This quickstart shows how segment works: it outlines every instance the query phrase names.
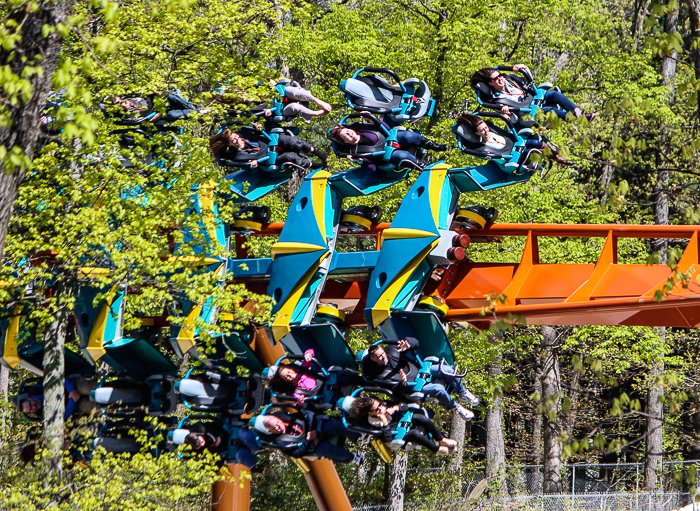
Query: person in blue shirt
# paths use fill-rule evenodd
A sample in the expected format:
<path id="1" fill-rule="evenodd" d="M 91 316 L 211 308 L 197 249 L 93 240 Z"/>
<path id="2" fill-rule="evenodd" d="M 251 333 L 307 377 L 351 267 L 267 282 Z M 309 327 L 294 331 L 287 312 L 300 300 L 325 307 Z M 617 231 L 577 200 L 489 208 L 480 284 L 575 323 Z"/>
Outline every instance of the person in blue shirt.
<path id="1" fill-rule="evenodd" d="M 41 415 L 43 408 L 44 401 L 43 390 L 43 383 L 38 383 L 30 387 L 25 388 L 23 393 L 17 396 L 16 400 L 19 411 L 28 415 Z M 76 405 L 83 395 L 77 389 L 71 380 L 65 378 L 64 386 L 67 396 L 66 407 L 64 415 L 64 420 L 70 418 L 76 411 Z"/>

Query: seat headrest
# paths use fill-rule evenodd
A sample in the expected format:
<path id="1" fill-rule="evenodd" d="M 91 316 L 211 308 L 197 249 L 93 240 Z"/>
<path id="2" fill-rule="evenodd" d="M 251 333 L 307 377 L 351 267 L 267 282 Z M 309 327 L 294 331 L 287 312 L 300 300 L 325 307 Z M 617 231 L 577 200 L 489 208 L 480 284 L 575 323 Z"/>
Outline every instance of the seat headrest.
<path id="1" fill-rule="evenodd" d="M 255 430 L 268 435 L 273 434 L 267 427 L 265 423 L 265 418 L 268 416 L 262 415 L 256 417 L 251 419 L 251 424 Z"/>
<path id="2" fill-rule="evenodd" d="M 462 123 L 456 125 L 455 131 L 459 136 L 468 141 L 473 143 L 477 143 L 481 142 L 481 138 L 476 134 L 472 127 Z"/>
<path id="3" fill-rule="evenodd" d="M 349 413 L 352 405 L 354 402 L 356 398 L 351 396 L 347 396 L 339 400 L 338 404 L 339 404 L 341 410 L 345 412 Z"/>
<path id="4" fill-rule="evenodd" d="M 205 388 L 204 383 L 198 380 L 192 379 L 183 379 L 178 382 L 177 391 L 181 394 L 188 396 L 197 397 L 208 397 Z"/>
<path id="5" fill-rule="evenodd" d="M 177 445 L 183 445 L 187 436 L 191 431 L 187 429 L 176 429 L 169 432 L 168 435 L 168 440 Z"/>
<path id="6" fill-rule="evenodd" d="M 477 82 L 476 86 L 475 84 L 475 89 L 480 92 L 487 94 L 492 95 L 491 87 L 487 84 L 483 82 Z"/>
<path id="7" fill-rule="evenodd" d="M 262 372 L 262 377 L 265 379 L 269 379 L 273 377 L 276 372 L 278 368 L 278 366 L 277 365 L 273 365 L 264 369 Z"/>

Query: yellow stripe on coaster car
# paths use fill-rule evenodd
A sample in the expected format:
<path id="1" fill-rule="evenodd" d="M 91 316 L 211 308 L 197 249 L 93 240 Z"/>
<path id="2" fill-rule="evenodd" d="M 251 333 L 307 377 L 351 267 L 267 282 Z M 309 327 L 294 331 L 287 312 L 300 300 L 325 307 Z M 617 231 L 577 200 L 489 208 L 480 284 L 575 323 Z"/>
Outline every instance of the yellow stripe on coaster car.
<path id="1" fill-rule="evenodd" d="M 187 263 L 191 263 L 198 266 L 203 265 L 209 265 L 221 262 L 221 259 L 197 256 L 172 256 L 168 258 L 168 262 L 181 261 Z"/>
<path id="2" fill-rule="evenodd" d="M 279 254 L 284 254 L 305 253 L 322 250 L 327 251 L 328 247 L 308 243 L 298 242 L 276 242 L 272 247 L 271 254 L 272 252 L 272 258 Z"/>
<path id="3" fill-rule="evenodd" d="M 367 229 L 371 228 L 372 222 L 365 218 L 355 215 L 350 214 L 346 214 L 342 216 L 341 223 L 351 222 L 356 224 L 361 225 Z"/>
<path id="4" fill-rule="evenodd" d="M 176 341 L 180 350 L 183 355 L 189 351 L 196 343 L 195 339 L 196 323 L 197 318 L 199 317 L 203 309 L 203 305 L 198 304 L 194 304 L 185 316 L 185 321 L 180 331 Z"/>
<path id="5" fill-rule="evenodd" d="M 470 219 L 474 221 L 478 224 L 480 229 L 483 229 L 486 224 L 485 218 L 478 214 L 469 210 L 459 210 L 456 217 L 464 217 Z"/>
<path id="6" fill-rule="evenodd" d="M 321 262 L 330 255 L 330 251 L 327 251 L 320 256 L 316 262 L 297 283 L 288 297 L 275 316 L 274 321 L 271 325 L 271 328 L 275 341 L 278 341 L 291 331 L 289 326 L 295 309 L 304 291 L 307 287 L 311 279 L 318 269 Z"/>
<path id="7" fill-rule="evenodd" d="M 262 230 L 262 223 L 249 220 L 239 219 L 235 219 L 233 225 L 233 226 L 239 228 L 243 228 L 258 231 Z"/>
<path id="8" fill-rule="evenodd" d="M 106 268 L 92 267 L 81 267 L 79 270 L 79 277 L 94 277 L 108 275 L 111 273 L 111 270 Z"/>
<path id="9" fill-rule="evenodd" d="M 440 163 L 430 169 L 429 191 L 430 205 L 431 211 L 435 225 L 438 226 L 438 218 L 440 210 L 440 200 L 444 182 L 448 170 L 453 167 L 444 163 Z"/>
<path id="10" fill-rule="evenodd" d="M 107 320 L 110 313 L 111 307 L 109 303 L 103 299 L 89 335 L 86 351 L 94 362 L 98 360 L 107 352 L 104 348 L 104 331 L 106 327 Z M 117 284 L 110 289 L 110 295 L 116 292 Z"/>
<path id="11" fill-rule="evenodd" d="M 394 239 L 409 239 L 414 238 L 435 237 L 439 235 L 432 232 L 422 230 L 407 228 L 391 228 L 391 227 L 382 231 L 382 241 Z"/>
<path id="12" fill-rule="evenodd" d="M 312 204 L 314 209 L 314 213 L 319 230 L 325 242 L 328 243 L 326 235 L 325 221 L 326 199 L 326 190 L 328 183 L 328 179 L 332 174 L 324 170 L 319 170 L 311 178 L 311 192 Z"/>
<path id="13" fill-rule="evenodd" d="M 439 242 L 437 238 L 427 247 L 413 258 L 402 270 L 379 298 L 372 309 L 372 320 L 374 328 L 390 317 L 391 306 L 398 295 L 411 275 L 417 267 Z"/>
<path id="14" fill-rule="evenodd" d="M 4 342 L 3 360 L 13 369 L 22 362 L 18 354 L 18 346 L 17 339 L 21 317 L 20 315 L 21 307 L 16 306 L 13 311 L 13 315 L 10 319 Z"/>

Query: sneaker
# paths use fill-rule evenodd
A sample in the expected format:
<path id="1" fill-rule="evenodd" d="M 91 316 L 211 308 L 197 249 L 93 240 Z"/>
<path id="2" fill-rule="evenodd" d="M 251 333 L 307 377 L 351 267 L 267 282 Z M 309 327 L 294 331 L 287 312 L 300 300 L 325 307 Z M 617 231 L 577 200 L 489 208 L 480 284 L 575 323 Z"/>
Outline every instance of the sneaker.
<path id="1" fill-rule="evenodd" d="M 590 122 L 595 118 L 597 117 L 597 113 L 589 113 L 585 115 L 585 116 L 589 122 Z"/>
<path id="2" fill-rule="evenodd" d="M 582 110 L 579 108 L 575 108 L 573 112 L 574 116 L 577 118 L 581 116 L 582 114 Z"/>
<path id="3" fill-rule="evenodd" d="M 440 444 L 446 446 L 450 448 L 454 447 L 457 445 L 457 441 L 454 440 L 450 438 L 444 437 L 440 442 Z"/>
<path id="4" fill-rule="evenodd" d="M 475 415 L 472 411 L 467 409 L 461 405 L 457 404 L 456 403 L 455 410 L 455 411 L 461 415 L 466 421 L 473 419 Z"/>
<path id="5" fill-rule="evenodd" d="M 468 403 L 473 407 L 475 407 L 479 405 L 481 401 L 481 399 L 469 391 L 467 389 L 464 393 L 460 394 L 459 399 L 463 402 Z"/>
<path id="6" fill-rule="evenodd" d="M 355 454 L 354 453 L 353 461 L 352 459 L 351 463 L 357 465 L 358 467 L 364 464 L 365 460 L 365 457 L 361 455 Z"/>

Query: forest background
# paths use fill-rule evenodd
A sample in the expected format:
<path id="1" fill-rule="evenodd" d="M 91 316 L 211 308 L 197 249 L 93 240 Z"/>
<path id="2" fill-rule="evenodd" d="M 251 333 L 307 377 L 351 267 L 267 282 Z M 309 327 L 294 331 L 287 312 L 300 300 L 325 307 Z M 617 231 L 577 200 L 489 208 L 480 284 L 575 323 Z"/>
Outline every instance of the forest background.
<path id="1" fill-rule="evenodd" d="M 62 290 L 30 307 L 42 333 L 71 341 L 64 322 L 75 302 L 70 290 L 81 277 L 76 268 L 86 260 L 100 261 L 102 246 L 113 247 L 114 271 L 103 283 L 125 282 L 148 290 L 130 304 L 130 315 L 160 308 L 173 298 L 173 286 L 157 276 L 175 269 L 159 258 L 171 225 L 197 223 L 196 215 L 187 215 L 191 185 L 224 177 L 207 152 L 208 138 L 223 124 L 224 108 L 212 100 L 220 92 L 240 100 L 268 96 L 267 78 L 292 77 L 335 108 L 331 115 L 300 126 L 309 143 L 328 150 L 325 133 L 347 110 L 336 85 L 362 65 L 382 66 L 427 81 L 438 104 L 434 117 L 419 126 L 427 136 L 454 147 L 451 115 L 476 102 L 468 83 L 471 72 L 488 65 L 527 63 L 538 82 L 551 81 L 586 111 L 600 114 L 593 122 L 556 123 L 545 133 L 575 161 L 573 167 L 555 167 L 522 185 L 462 197 L 462 203 L 498 207 L 502 222 L 694 224 L 700 219 L 699 164 L 700 135 L 700 0 L 656 4 L 651 1 L 485 0 L 196 1 L 12 0 L 0 6 L 0 251 L 6 269 L 35 254 L 58 247 Z M 519 326 L 480 334 L 461 328 L 450 333 L 460 365 L 469 368 L 468 385 L 485 400 L 471 426 L 438 412 L 436 419 L 452 436 L 464 435 L 464 449 L 447 461 L 414 452 L 407 460 L 411 467 L 446 467 L 457 478 L 460 469 L 486 465 L 490 495 L 505 494 L 505 464 L 545 464 L 545 493 L 562 492 L 561 463 L 644 461 L 646 489 L 657 490 L 660 460 L 700 460 L 700 344 L 696 330 L 619 327 L 543 328 Z M 7 402 L 27 373 L 3 371 L 0 386 L 4 392 L 0 501 L 3 508 L 42 509 L 52 504 L 68 509 L 205 509 L 215 469 L 209 460 L 185 462 L 175 457 L 98 458 L 87 467 L 64 471 L 60 484 L 45 485 L 42 464 L 22 465 L 15 455 L 30 426 Z M 210 113 L 180 122 L 185 130 L 175 151 L 181 162 L 150 173 L 121 170 L 111 125 L 97 106 L 114 95 L 143 95 L 175 88 Z M 301 475 L 289 461 L 275 456 L 268 469 L 253 478 L 253 509 L 313 508 Z M 381 462 L 372 454 L 364 470 L 342 467 L 340 471 L 354 505 L 380 503 L 390 498 Z M 602 246 L 597 239 L 553 240 L 539 247 L 542 262 L 594 262 Z M 621 262 L 676 261 L 684 241 L 620 244 Z M 198 273 L 183 271 L 177 284 L 194 298 L 210 294 L 233 309 L 244 293 L 237 287 L 223 291 Z M 59 142 L 38 149 L 39 120 L 50 92 L 63 90 Z M 518 262 L 521 247 L 513 242 L 470 249 L 473 260 Z M 383 208 L 388 222 L 410 185 L 412 179 L 368 199 Z M 292 180 L 285 189 L 261 201 L 272 208 L 274 221 L 282 221 L 299 180 Z M 46 264 L 23 275 L 4 275 L 24 284 L 47 276 Z M 138 197 L 124 199 L 123 189 L 152 189 L 147 207 Z M 443 156 L 454 167 L 473 162 L 454 148 Z M 432 494 L 433 488 L 406 487 L 406 499 Z M 368 335 L 358 331 L 350 337 L 354 348 L 367 345 Z M 2 295 L 6 313 L 17 305 L 16 296 Z M 270 244 L 258 243 L 250 249 L 264 255 Z M 223 219 L 233 212 L 220 197 Z M 348 165 L 331 158 L 332 172 Z M 144 153 L 155 142 L 140 139 Z"/>

